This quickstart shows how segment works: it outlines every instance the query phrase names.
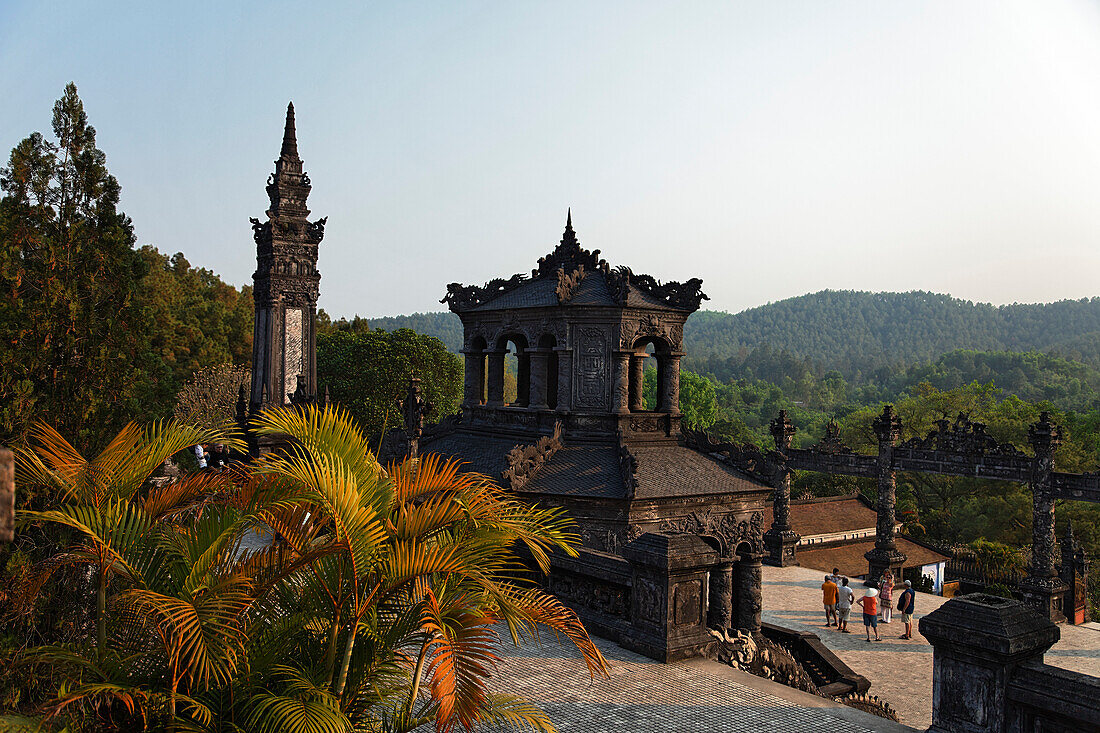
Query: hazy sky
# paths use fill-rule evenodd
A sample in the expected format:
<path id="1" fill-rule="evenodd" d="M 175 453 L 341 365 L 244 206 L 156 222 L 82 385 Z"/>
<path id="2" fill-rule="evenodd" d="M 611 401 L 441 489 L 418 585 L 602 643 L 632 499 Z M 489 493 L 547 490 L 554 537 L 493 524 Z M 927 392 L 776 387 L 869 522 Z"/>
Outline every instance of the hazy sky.
<path id="1" fill-rule="evenodd" d="M 184 255 L 236 284 L 250 283 L 256 257 L 248 219 L 266 210 L 265 180 L 279 151 L 286 102 L 295 101 L 300 152 L 313 181 L 312 216 L 330 216 L 320 256 L 321 306 L 334 315 L 385 315 L 438 309 L 448 281 L 470 283 L 527 271 L 559 240 L 568 205 L 582 245 L 663 280 L 701 276 L 712 308 L 734 311 L 820 289 L 931 290 L 998 304 L 1100 296 L 1100 5 L 1082 0 L 714 2 L 217 3 L 1 1 L 0 6 L 0 146 L 4 155 L 32 130 L 49 131 L 52 102 L 75 80 L 141 242 Z"/>

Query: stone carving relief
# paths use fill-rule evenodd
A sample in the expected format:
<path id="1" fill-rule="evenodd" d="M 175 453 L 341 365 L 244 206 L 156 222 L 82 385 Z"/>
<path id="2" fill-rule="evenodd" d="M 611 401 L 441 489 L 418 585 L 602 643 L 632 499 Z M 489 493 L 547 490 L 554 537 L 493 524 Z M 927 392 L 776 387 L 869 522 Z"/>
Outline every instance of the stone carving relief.
<path id="1" fill-rule="evenodd" d="M 579 384 L 577 390 L 577 406 L 584 408 L 607 409 L 609 397 L 608 360 L 608 348 L 606 334 L 599 328 L 589 327 L 580 329 L 579 337 L 578 360 L 576 371 L 579 377 Z"/>
<path id="2" fill-rule="evenodd" d="M 662 613 L 662 604 L 663 592 L 656 582 L 646 577 L 637 577 L 632 591 L 636 597 L 639 620 L 658 625 L 663 624 Z"/>
<path id="3" fill-rule="evenodd" d="M 567 274 L 563 266 L 557 270 L 557 277 L 558 283 L 555 290 L 559 303 L 563 304 L 571 300 L 585 277 L 586 271 L 583 264 L 579 264 L 570 274 Z"/>
<path id="4" fill-rule="evenodd" d="M 689 534 L 716 538 L 719 542 L 722 556 L 731 557 L 740 543 L 747 542 L 754 553 L 763 552 L 763 513 L 759 511 L 753 512 L 747 521 L 743 519 L 738 520 L 738 515 L 733 513 L 715 513 L 710 510 L 695 512 L 685 516 L 664 520 L 659 526 L 659 531 L 666 534 Z"/>
<path id="5" fill-rule="evenodd" d="M 953 423 L 945 418 L 936 421 L 936 428 L 929 432 L 925 438 L 913 438 L 901 444 L 900 448 L 944 451 L 965 454 L 977 454 L 1001 456 L 1027 457 L 1025 453 L 1011 444 L 1000 443 L 988 432 L 985 424 L 971 421 L 968 414 L 960 413 Z"/>
<path id="6" fill-rule="evenodd" d="M 287 396 L 285 401 L 289 402 L 291 394 L 295 392 L 298 375 L 303 372 L 303 337 L 304 333 L 303 312 L 301 308 L 287 308 L 284 313 L 284 357 L 283 392 Z"/>
<path id="7" fill-rule="evenodd" d="M 587 527 L 581 530 L 581 541 L 582 545 L 591 549 L 612 554 L 618 554 L 625 545 L 642 535 L 642 530 L 633 525 L 626 527 L 621 527 L 613 529 L 604 527 Z"/>
<path id="8" fill-rule="evenodd" d="M 634 498 L 637 486 L 637 481 L 636 474 L 638 466 L 636 459 L 623 441 L 622 433 L 620 431 L 619 435 L 618 454 L 620 474 L 623 484 L 626 498 L 630 499 Z"/>
<path id="9" fill-rule="evenodd" d="M 826 427 L 825 434 L 820 443 L 812 448 L 815 452 L 826 454 L 830 454 L 853 453 L 852 449 L 841 442 L 839 426 L 834 420 L 830 420 Z"/>
<path id="10" fill-rule="evenodd" d="M 510 279 L 498 278 L 489 281 L 483 286 L 466 286 L 459 283 L 451 283 L 447 286 L 448 292 L 440 302 L 447 304 L 452 311 L 459 311 L 470 310 L 491 300 L 517 287 L 528 278 L 522 274 L 515 274 Z"/>
<path id="11" fill-rule="evenodd" d="M 706 454 L 720 457 L 734 467 L 755 477 L 774 487 L 784 477 L 786 470 L 786 457 L 774 450 L 764 450 L 750 443 L 742 444 L 716 441 L 704 431 L 682 429 L 685 445 Z"/>
<path id="12" fill-rule="evenodd" d="M 675 625 L 694 625 L 702 622 L 702 582 L 696 579 L 678 583 L 673 588 L 673 617 Z"/>
<path id="13" fill-rule="evenodd" d="M 630 268 L 621 266 L 607 273 L 608 285 L 612 294 L 620 304 L 625 304 L 629 288 L 634 288 L 676 309 L 693 312 L 699 308 L 701 301 L 710 299 L 701 291 L 702 279 L 694 278 L 682 283 L 678 282 L 662 283 L 651 276 L 643 274 L 634 274 Z"/>
<path id="14" fill-rule="evenodd" d="M 608 615 L 623 618 L 628 617 L 630 597 L 629 590 L 625 587 L 596 580 L 596 579 L 556 570 L 549 578 L 549 589 L 552 594 L 559 598 Z"/>
<path id="15" fill-rule="evenodd" d="M 502 472 L 502 478 L 505 484 L 515 490 L 519 490 L 529 482 L 543 465 L 552 458 L 554 454 L 564 446 L 562 439 L 562 424 L 560 420 L 555 423 L 554 431 L 551 436 L 543 436 L 533 445 L 521 446 L 517 445 L 507 455 L 508 468 Z"/>

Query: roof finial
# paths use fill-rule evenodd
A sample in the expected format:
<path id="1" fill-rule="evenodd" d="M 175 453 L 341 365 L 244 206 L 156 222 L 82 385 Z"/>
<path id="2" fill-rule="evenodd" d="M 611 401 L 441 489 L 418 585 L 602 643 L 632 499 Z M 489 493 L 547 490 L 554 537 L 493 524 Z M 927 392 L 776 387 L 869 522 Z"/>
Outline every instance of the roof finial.
<path id="1" fill-rule="evenodd" d="M 281 153 L 281 158 L 298 159 L 296 136 L 294 110 L 293 103 L 289 102 L 287 109 L 285 127 Z"/>
<path id="2" fill-rule="evenodd" d="M 567 209 L 567 220 L 565 230 L 561 241 L 561 245 L 576 247 L 580 246 L 573 228 L 571 218 L 571 207 Z"/>
<path id="3" fill-rule="evenodd" d="M 567 207 L 567 219 L 566 228 L 572 230 L 571 215 L 571 207 Z"/>

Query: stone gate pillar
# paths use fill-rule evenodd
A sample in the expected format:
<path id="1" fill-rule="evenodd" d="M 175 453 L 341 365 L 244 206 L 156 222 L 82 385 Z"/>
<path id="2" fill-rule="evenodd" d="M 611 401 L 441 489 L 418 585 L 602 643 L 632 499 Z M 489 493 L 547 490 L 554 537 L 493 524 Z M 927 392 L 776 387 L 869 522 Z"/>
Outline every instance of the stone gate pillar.
<path id="1" fill-rule="evenodd" d="M 556 409 L 563 412 L 571 409 L 573 365 L 573 349 L 569 347 L 555 347 L 555 351 L 558 356 L 557 404 Z"/>
<path id="2" fill-rule="evenodd" d="M 551 351 L 547 348 L 533 348 L 528 350 L 530 365 L 530 388 L 528 406 L 533 409 L 548 409 L 547 396 L 548 375 L 547 371 L 549 358 Z"/>
<path id="3" fill-rule="evenodd" d="M 482 393 L 484 382 L 484 375 L 485 353 L 482 349 L 463 350 L 465 364 L 464 373 L 464 398 L 462 407 L 467 409 L 480 405 L 482 400 Z"/>
<path id="4" fill-rule="evenodd" d="M 865 554 L 869 569 L 866 585 L 877 585 L 883 573 L 888 569 L 893 569 L 895 577 L 901 577 L 901 568 L 907 557 L 897 550 L 894 531 L 896 522 L 896 480 L 893 468 L 893 450 L 900 436 L 901 424 L 891 405 L 886 405 L 882 414 L 872 423 L 879 443 L 877 467 L 877 481 L 878 485 L 877 502 L 876 540 L 874 549 Z"/>
<path id="5" fill-rule="evenodd" d="M 1061 428 L 1053 423 L 1049 413 L 1043 411 L 1039 421 L 1029 427 L 1029 442 L 1035 452 L 1029 484 L 1033 499 L 1033 538 L 1031 560 L 1027 577 L 1020 582 L 1020 590 L 1026 602 L 1051 621 L 1060 622 L 1065 620 L 1063 602 L 1067 589 L 1066 585 L 1055 571 L 1055 549 L 1056 545 L 1054 499 L 1051 478 L 1054 468 L 1054 452 L 1062 441 Z"/>
<path id="6" fill-rule="evenodd" d="M 761 629 L 762 593 L 762 553 L 748 552 L 739 555 L 734 568 L 736 588 L 737 606 L 735 613 L 734 626 L 739 629 L 757 635 Z"/>
<path id="7" fill-rule="evenodd" d="M 768 564 L 782 567 L 797 564 L 796 549 L 800 536 L 792 530 L 790 522 L 790 472 L 785 466 L 773 495 L 773 524 L 763 536 Z M 784 409 L 770 425 L 776 451 L 786 456 L 792 444 L 795 428 L 787 417 L 787 413 Z"/>
<path id="8" fill-rule="evenodd" d="M 496 407 L 504 406 L 504 369 L 507 350 L 486 350 L 488 371 L 487 386 L 487 396 L 486 405 Z"/>

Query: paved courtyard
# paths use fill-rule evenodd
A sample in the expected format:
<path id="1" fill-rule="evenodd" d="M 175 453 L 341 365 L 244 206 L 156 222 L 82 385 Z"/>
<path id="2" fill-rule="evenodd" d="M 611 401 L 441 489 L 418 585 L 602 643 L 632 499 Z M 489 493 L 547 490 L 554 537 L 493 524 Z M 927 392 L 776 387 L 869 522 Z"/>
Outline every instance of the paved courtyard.
<path id="1" fill-rule="evenodd" d="M 712 660 L 697 660 L 665 665 L 628 651 L 607 640 L 594 640 L 611 664 L 610 678 L 592 680 L 578 651 L 549 637 L 518 649 L 507 643 L 499 653 L 504 658 L 491 684 L 496 691 L 522 696 L 544 709 L 562 733 L 690 732 L 697 733 L 816 733 L 840 729 L 854 733 L 913 733 L 913 729 L 738 671 Z"/>
<path id="2" fill-rule="evenodd" d="M 907 641 L 897 638 L 904 632 L 899 616 L 889 625 L 878 625 L 882 642 L 868 644 L 857 612 L 849 624 L 852 634 L 843 634 L 825 628 L 820 589 L 824 573 L 801 567 L 781 568 L 765 566 L 763 577 L 763 621 L 814 633 L 851 668 L 871 681 L 870 693 L 885 699 L 897 710 L 904 724 L 924 729 L 931 724 L 932 648 L 916 629 L 917 619 L 941 606 L 948 599 L 923 593 L 917 595 L 913 641 Z M 1060 625 L 1061 639 L 1045 656 L 1045 662 L 1051 665 L 1100 677 L 1100 632 L 1094 628 Z M 861 597 L 863 586 L 856 581 L 856 597 Z"/>

